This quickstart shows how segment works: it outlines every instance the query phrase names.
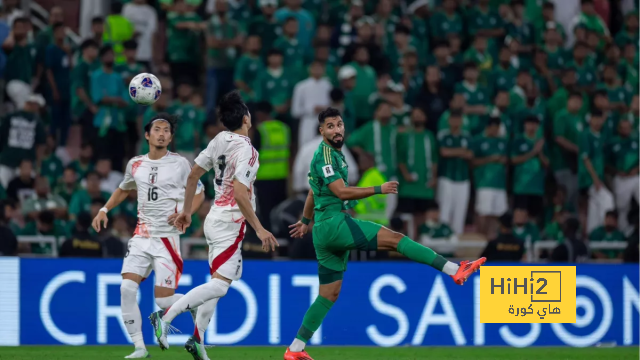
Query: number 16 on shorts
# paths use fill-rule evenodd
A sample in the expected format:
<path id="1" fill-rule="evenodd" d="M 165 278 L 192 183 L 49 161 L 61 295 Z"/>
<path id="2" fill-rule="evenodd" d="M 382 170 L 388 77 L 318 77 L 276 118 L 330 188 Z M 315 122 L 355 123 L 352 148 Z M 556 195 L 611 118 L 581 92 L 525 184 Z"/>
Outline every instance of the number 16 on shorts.
<path id="1" fill-rule="evenodd" d="M 483 266 L 480 275 L 480 323 L 576 323 L 576 266 Z"/>

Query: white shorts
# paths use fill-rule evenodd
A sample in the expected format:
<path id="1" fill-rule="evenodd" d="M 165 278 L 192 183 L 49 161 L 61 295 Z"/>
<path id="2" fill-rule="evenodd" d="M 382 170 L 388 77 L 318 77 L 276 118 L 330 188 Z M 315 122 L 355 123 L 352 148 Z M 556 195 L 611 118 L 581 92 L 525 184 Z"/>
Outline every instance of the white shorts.
<path id="1" fill-rule="evenodd" d="M 507 212 L 507 196 L 505 190 L 486 188 L 481 188 L 476 191 L 475 210 L 480 216 L 500 216 Z"/>
<path id="2" fill-rule="evenodd" d="M 217 273 L 226 278 L 232 280 L 239 280 L 242 275 L 243 264 L 242 263 L 241 246 L 245 235 L 246 225 L 245 220 L 240 223 L 215 221 L 207 218 L 204 225 L 204 231 L 209 249 L 208 256 L 211 274 Z"/>
<path id="3" fill-rule="evenodd" d="M 144 280 L 149 276 L 152 270 L 155 271 L 155 286 L 174 289 L 178 287 L 179 280 L 183 271 L 183 261 L 181 257 L 180 250 L 179 236 L 166 237 L 160 238 L 157 237 L 149 238 L 136 235 L 128 241 L 128 249 L 124 259 L 121 274 L 130 273 L 136 274 L 142 276 Z"/>

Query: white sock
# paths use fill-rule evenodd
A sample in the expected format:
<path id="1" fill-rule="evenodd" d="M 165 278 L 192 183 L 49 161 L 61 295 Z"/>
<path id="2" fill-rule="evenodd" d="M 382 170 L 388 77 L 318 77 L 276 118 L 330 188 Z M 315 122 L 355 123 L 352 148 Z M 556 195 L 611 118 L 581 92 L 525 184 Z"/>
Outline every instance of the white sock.
<path id="1" fill-rule="evenodd" d="M 455 263 L 448 261 L 447 262 L 444 266 L 442 271 L 446 274 L 449 275 L 455 275 L 459 268 L 459 265 Z"/>
<path id="2" fill-rule="evenodd" d="M 291 345 L 290 344 L 289 350 L 293 352 L 300 352 L 304 350 L 306 344 L 304 342 L 297 338 L 295 338 Z"/>
<path id="3" fill-rule="evenodd" d="M 212 316 L 214 312 L 220 297 L 212 299 L 206 302 L 197 309 L 197 315 L 195 320 L 195 324 L 194 335 L 198 340 L 202 344 L 204 344 L 204 334 L 208 326 Z"/>
<path id="4" fill-rule="evenodd" d="M 139 348 L 146 349 L 142 334 L 142 320 L 137 301 L 137 293 L 139 285 L 135 282 L 128 279 L 124 279 L 121 284 L 121 307 L 122 317 L 126 328 L 134 344 L 135 348 Z"/>
<path id="5" fill-rule="evenodd" d="M 168 308 L 178 301 L 178 300 L 184 296 L 183 294 L 174 294 L 174 295 L 167 297 L 160 298 L 156 297 L 155 301 L 158 307 L 164 310 Z"/>
<path id="6" fill-rule="evenodd" d="M 191 310 L 200 306 L 206 302 L 215 298 L 219 298 L 227 294 L 230 284 L 223 280 L 216 278 L 191 290 L 168 309 L 162 318 L 165 321 L 170 323 L 176 316 L 184 312 Z"/>

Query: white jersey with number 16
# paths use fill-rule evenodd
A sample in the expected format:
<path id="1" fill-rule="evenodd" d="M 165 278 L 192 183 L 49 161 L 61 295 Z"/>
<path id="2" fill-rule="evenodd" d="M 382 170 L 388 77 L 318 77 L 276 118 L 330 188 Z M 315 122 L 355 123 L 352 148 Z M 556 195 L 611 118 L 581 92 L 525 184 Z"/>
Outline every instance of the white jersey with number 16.
<path id="1" fill-rule="evenodd" d="M 252 145 L 249 138 L 244 136 L 227 131 L 223 131 L 214 138 L 195 160 L 195 163 L 207 171 L 213 168 L 215 173 L 214 185 L 215 191 L 215 199 L 209 214 L 217 221 L 240 223 L 244 218 L 235 200 L 233 182 L 235 178 L 247 187 L 254 212 L 256 207 L 255 202 L 255 192 L 253 186 L 259 166 L 258 153 Z"/>
<path id="2" fill-rule="evenodd" d="M 170 215 L 181 211 L 183 206 L 187 179 L 191 171 L 191 165 L 187 159 L 175 153 L 169 152 L 159 160 L 152 160 L 146 155 L 138 156 L 131 159 L 127 165 L 124 179 L 119 187 L 123 190 L 137 190 L 138 210 L 138 223 L 135 231 L 136 235 L 149 238 L 156 238 L 180 235 L 180 231 L 173 226 L 168 224 L 168 219 Z M 195 194 L 201 193 L 205 188 L 199 180 Z"/>

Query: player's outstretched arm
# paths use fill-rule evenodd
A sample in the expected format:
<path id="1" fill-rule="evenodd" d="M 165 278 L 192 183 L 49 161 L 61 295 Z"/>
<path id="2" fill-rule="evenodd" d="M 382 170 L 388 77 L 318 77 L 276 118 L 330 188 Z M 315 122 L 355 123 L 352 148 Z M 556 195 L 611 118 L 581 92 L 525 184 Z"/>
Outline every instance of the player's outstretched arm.
<path id="1" fill-rule="evenodd" d="M 201 206 L 205 199 L 204 192 L 195 195 L 191 211 L 192 214 L 197 212 Z M 169 216 L 168 221 L 169 225 L 175 226 L 175 222 L 178 217 L 181 213 L 176 213 Z"/>
<path id="2" fill-rule="evenodd" d="M 121 203 L 128 197 L 130 190 L 124 190 L 118 187 L 115 192 L 111 196 L 105 206 L 101 209 L 93 220 L 92 226 L 96 232 L 100 232 L 101 226 L 99 225 L 103 224 L 103 228 L 106 228 L 108 224 L 107 212 L 116 207 Z"/>
<path id="3" fill-rule="evenodd" d="M 196 196 L 196 191 L 199 179 L 206 173 L 206 170 L 201 167 L 196 163 L 192 168 L 187 180 L 187 184 L 185 190 L 185 197 L 182 211 L 175 220 L 175 227 L 183 232 L 191 225 L 191 216 L 194 212 L 193 208 L 198 208 L 200 206 L 194 207 L 194 199 Z"/>
<path id="4" fill-rule="evenodd" d="M 290 236 L 293 238 L 302 238 L 308 231 L 308 226 L 313 216 L 313 210 L 315 206 L 313 195 L 313 191 L 309 190 L 307 198 L 305 204 L 303 212 L 302 219 L 296 223 L 289 226 L 290 230 Z"/>
<path id="5" fill-rule="evenodd" d="M 263 250 L 267 251 L 270 249 L 275 252 L 275 246 L 279 246 L 274 236 L 262 226 L 253 209 L 249 195 L 249 191 L 248 187 L 236 179 L 233 180 L 234 191 L 234 197 L 242 214 L 250 225 L 256 232 L 257 235 L 262 242 L 262 246 Z"/>
<path id="6" fill-rule="evenodd" d="M 398 183 L 397 181 L 393 181 L 387 182 L 379 186 L 369 187 L 347 187 L 342 179 L 334 181 L 328 185 L 329 189 L 341 200 L 357 200 L 379 194 L 390 194 L 397 193 Z"/>

